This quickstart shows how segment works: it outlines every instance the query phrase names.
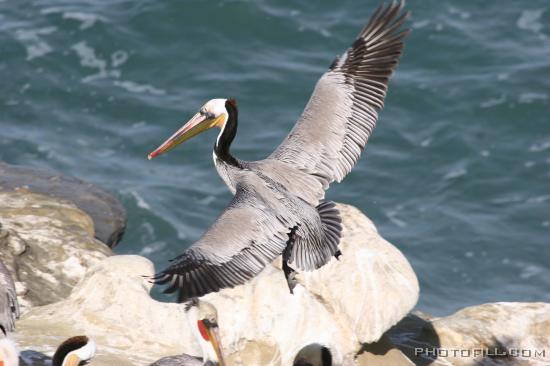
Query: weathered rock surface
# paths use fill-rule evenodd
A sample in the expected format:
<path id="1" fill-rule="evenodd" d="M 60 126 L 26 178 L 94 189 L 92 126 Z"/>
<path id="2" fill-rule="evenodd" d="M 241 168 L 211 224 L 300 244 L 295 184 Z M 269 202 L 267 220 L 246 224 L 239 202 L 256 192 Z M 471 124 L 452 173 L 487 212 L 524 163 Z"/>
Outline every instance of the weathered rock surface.
<path id="1" fill-rule="evenodd" d="M 301 283 L 334 314 L 337 323 L 349 326 L 358 343 L 370 343 L 378 340 L 385 331 L 400 320 L 414 307 L 418 298 L 419 286 L 412 268 L 399 250 L 381 237 L 373 223 L 355 207 L 340 205 L 345 225 L 344 238 L 341 248 L 343 254 L 339 261 L 334 260 L 329 264 L 314 272 L 303 273 Z"/>
<path id="2" fill-rule="evenodd" d="M 24 189 L 29 191 L 54 197 L 69 201 L 73 203 L 92 218 L 94 223 L 94 233 L 96 238 L 111 247 L 115 246 L 123 236 L 126 226 L 126 213 L 124 208 L 117 199 L 91 183 L 85 182 L 79 179 L 63 175 L 58 172 L 11 165 L 0 162 L 0 191 L 12 191 L 18 189 Z"/>
<path id="3" fill-rule="evenodd" d="M 397 349 L 405 354 L 417 365 L 489 366 L 504 365 L 550 365 L 550 304 L 546 303 L 491 303 L 468 307 L 446 317 L 428 319 L 422 316 L 410 315 L 387 333 Z M 483 349 L 496 355 L 488 357 L 480 354 Z"/>
<path id="4" fill-rule="evenodd" d="M 42 305 L 58 301 L 68 296 L 76 283 L 82 279 L 88 268 L 110 255 L 110 249 L 93 237 L 94 229 L 93 223 L 89 216 L 71 203 L 39 194 L 24 192 L 0 192 L 0 257 L 13 275 L 15 282 L 22 311 L 36 305 Z"/>
<path id="5" fill-rule="evenodd" d="M 289 293 L 283 274 L 277 265 L 270 265 L 258 276 L 247 284 L 205 296 L 205 300 L 217 306 L 223 346 L 230 365 L 291 365 L 295 356 L 302 348 L 312 344 L 321 344 L 330 350 L 335 365 L 352 365 L 356 354 L 363 342 L 380 338 L 384 332 L 408 313 L 415 305 L 418 295 L 417 279 L 409 264 L 399 251 L 379 236 L 371 222 L 355 208 L 342 205 L 344 235 L 341 247 L 343 254 L 340 261 L 333 260 L 320 271 L 300 275 L 294 296 Z M 35 351 L 34 356 L 45 359 L 44 353 L 51 356 L 56 345 L 69 336 L 84 333 L 94 338 L 98 346 L 98 355 L 90 365 L 124 365 L 123 360 L 130 364 L 142 365 L 164 356 L 183 352 L 199 355 L 200 351 L 190 332 L 181 305 L 157 302 L 149 297 L 149 285 L 141 276 L 153 274 L 153 266 L 147 259 L 136 256 L 115 256 L 106 259 L 91 269 L 66 300 L 33 309 L 18 322 L 18 343 L 25 349 Z M 34 365 L 42 364 L 35 360 Z"/>
<path id="6" fill-rule="evenodd" d="M 550 365 L 550 303 L 495 303 L 469 307 L 447 317 L 434 318 L 421 314 L 405 316 L 415 304 L 418 294 L 417 280 L 407 261 L 398 250 L 379 236 L 373 224 L 355 208 L 341 205 L 344 225 L 341 261 L 334 260 L 316 272 L 300 274 L 294 296 L 289 294 L 278 260 L 248 284 L 205 296 L 218 309 L 222 341 L 229 365 L 291 365 L 297 354 L 319 360 L 314 351 L 323 346 L 330 350 L 334 365 L 405 365 L 457 365 L 461 366 L 498 365 Z M 156 301 L 149 296 L 150 284 L 141 276 L 154 274 L 153 264 L 140 256 L 111 256 L 108 248 L 93 238 L 93 220 L 71 203 L 28 192 L 0 193 L 0 256 L 15 273 L 21 302 L 24 306 L 51 303 L 32 308 L 17 323 L 16 340 L 22 350 L 22 365 L 48 365 L 56 346 L 71 335 L 86 334 L 94 338 L 99 352 L 90 365 L 146 365 L 163 356 L 184 352 L 198 356 L 201 352 L 191 334 L 181 305 Z M 523 350 L 523 357 L 474 357 L 474 349 L 500 352 Z M 415 349 L 430 349 L 433 354 L 415 354 Z M 469 356 L 452 355 L 453 350 L 466 350 Z"/>

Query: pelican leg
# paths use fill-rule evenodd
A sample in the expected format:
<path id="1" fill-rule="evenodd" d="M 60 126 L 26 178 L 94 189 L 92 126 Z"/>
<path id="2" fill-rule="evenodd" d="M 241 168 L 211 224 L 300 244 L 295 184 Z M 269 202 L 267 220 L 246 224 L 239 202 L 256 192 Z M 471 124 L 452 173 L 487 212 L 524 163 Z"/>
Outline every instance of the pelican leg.
<path id="1" fill-rule="evenodd" d="M 290 293 L 293 294 L 293 290 L 297 284 L 296 276 L 297 272 L 292 268 L 290 267 L 288 263 L 291 258 L 292 250 L 294 242 L 295 233 L 298 227 L 297 226 L 293 228 L 289 234 L 289 239 L 286 247 L 282 254 L 282 266 Z"/>
<path id="2" fill-rule="evenodd" d="M 293 290 L 297 284 L 296 276 L 297 272 L 292 268 L 288 265 L 287 261 L 283 260 L 283 265 L 282 265 L 285 276 L 290 293 L 293 294 Z"/>

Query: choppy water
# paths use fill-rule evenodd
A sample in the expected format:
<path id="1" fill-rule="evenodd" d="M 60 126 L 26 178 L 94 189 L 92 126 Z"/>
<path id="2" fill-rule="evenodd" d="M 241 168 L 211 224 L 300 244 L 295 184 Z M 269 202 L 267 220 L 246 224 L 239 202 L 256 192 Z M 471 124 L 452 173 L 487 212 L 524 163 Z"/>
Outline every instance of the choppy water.
<path id="1" fill-rule="evenodd" d="M 270 153 L 290 129 L 307 100 L 317 78 L 354 37 L 379 2 L 369 1 L 314 2 L 304 1 L 80 1 L 0 1 L 0 159 L 10 163 L 52 168 L 99 184 L 120 197 L 129 212 L 129 229 L 117 252 L 143 254 L 162 266 L 203 233 L 231 197 L 215 172 L 210 155 L 216 132 L 201 136 L 167 156 L 148 162 L 145 156 L 210 98 L 232 96 L 239 99 L 241 124 L 233 151 L 243 159 L 259 159 Z M 489 301 L 550 301 L 550 3 L 541 0 L 525 2 L 410 0 L 412 34 L 407 41 L 406 52 L 392 83 L 384 112 L 364 157 L 351 175 L 328 193 L 331 199 L 355 204 L 374 220 L 382 234 L 405 253 L 419 276 L 422 291 L 418 308 L 443 315 L 464 306 Z"/>

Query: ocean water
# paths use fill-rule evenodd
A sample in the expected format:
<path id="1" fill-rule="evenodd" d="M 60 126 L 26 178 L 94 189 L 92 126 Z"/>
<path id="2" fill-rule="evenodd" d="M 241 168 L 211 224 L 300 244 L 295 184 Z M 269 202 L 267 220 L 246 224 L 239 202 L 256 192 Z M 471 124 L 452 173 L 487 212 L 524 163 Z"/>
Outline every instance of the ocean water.
<path id="1" fill-rule="evenodd" d="M 0 159 L 9 163 L 50 168 L 94 182 L 116 195 L 129 211 L 128 233 L 115 251 L 145 255 L 160 268 L 200 237 L 232 197 L 214 170 L 211 154 L 216 132 L 203 134 L 165 156 L 147 162 L 146 155 L 191 116 L 206 101 L 215 97 L 237 97 L 240 108 L 240 125 L 233 151 L 240 158 L 254 160 L 267 156 L 286 135 L 301 112 L 316 81 L 337 54 L 343 52 L 380 2 L 376 1 L 120 1 L 0 0 Z M 357 206 L 375 222 L 382 235 L 404 252 L 420 278 L 421 292 L 418 309 L 438 315 L 448 314 L 464 306 L 492 301 L 550 301 L 550 2 L 541 0 L 527 2 L 418 0 L 407 3 L 413 13 L 408 25 L 412 28 L 400 66 L 395 74 L 376 130 L 355 170 L 340 185 L 333 185 L 327 197 Z"/>

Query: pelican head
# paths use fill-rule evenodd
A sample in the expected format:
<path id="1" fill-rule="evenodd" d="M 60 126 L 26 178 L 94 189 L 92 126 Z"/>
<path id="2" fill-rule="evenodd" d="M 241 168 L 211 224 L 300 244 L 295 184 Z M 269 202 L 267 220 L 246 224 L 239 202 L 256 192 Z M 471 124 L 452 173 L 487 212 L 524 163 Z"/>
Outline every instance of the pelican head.
<path id="1" fill-rule="evenodd" d="M 52 360 L 52 366 L 77 366 L 82 362 L 90 360 L 95 354 L 96 346 L 94 341 L 85 336 L 78 336 L 67 339 L 57 349 Z"/>
<path id="2" fill-rule="evenodd" d="M 199 112 L 194 115 L 191 119 L 155 150 L 148 155 L 149 160 L 172 149 L 183 142 L 205 131 L 214 127 L 218 127 L 222 129 L 227 121 L 229 113 L 225 104 L 229 102 L 236 106 L 236 102 L 232 99 L 217 98 L 209 101 L 200 108 Z"/>
<path id="3" fill-rule="evenodd" d="M 185 308 L 188 320 L 195 336 L 201 347 L 203 354 L 203 363 L 206 365 L 214 365 L 225 366 L 219 334 L 219 330 L 217 320 L 217 311 L 215 307 L 209 303 L 194 298 L 185 304 Z"/>

